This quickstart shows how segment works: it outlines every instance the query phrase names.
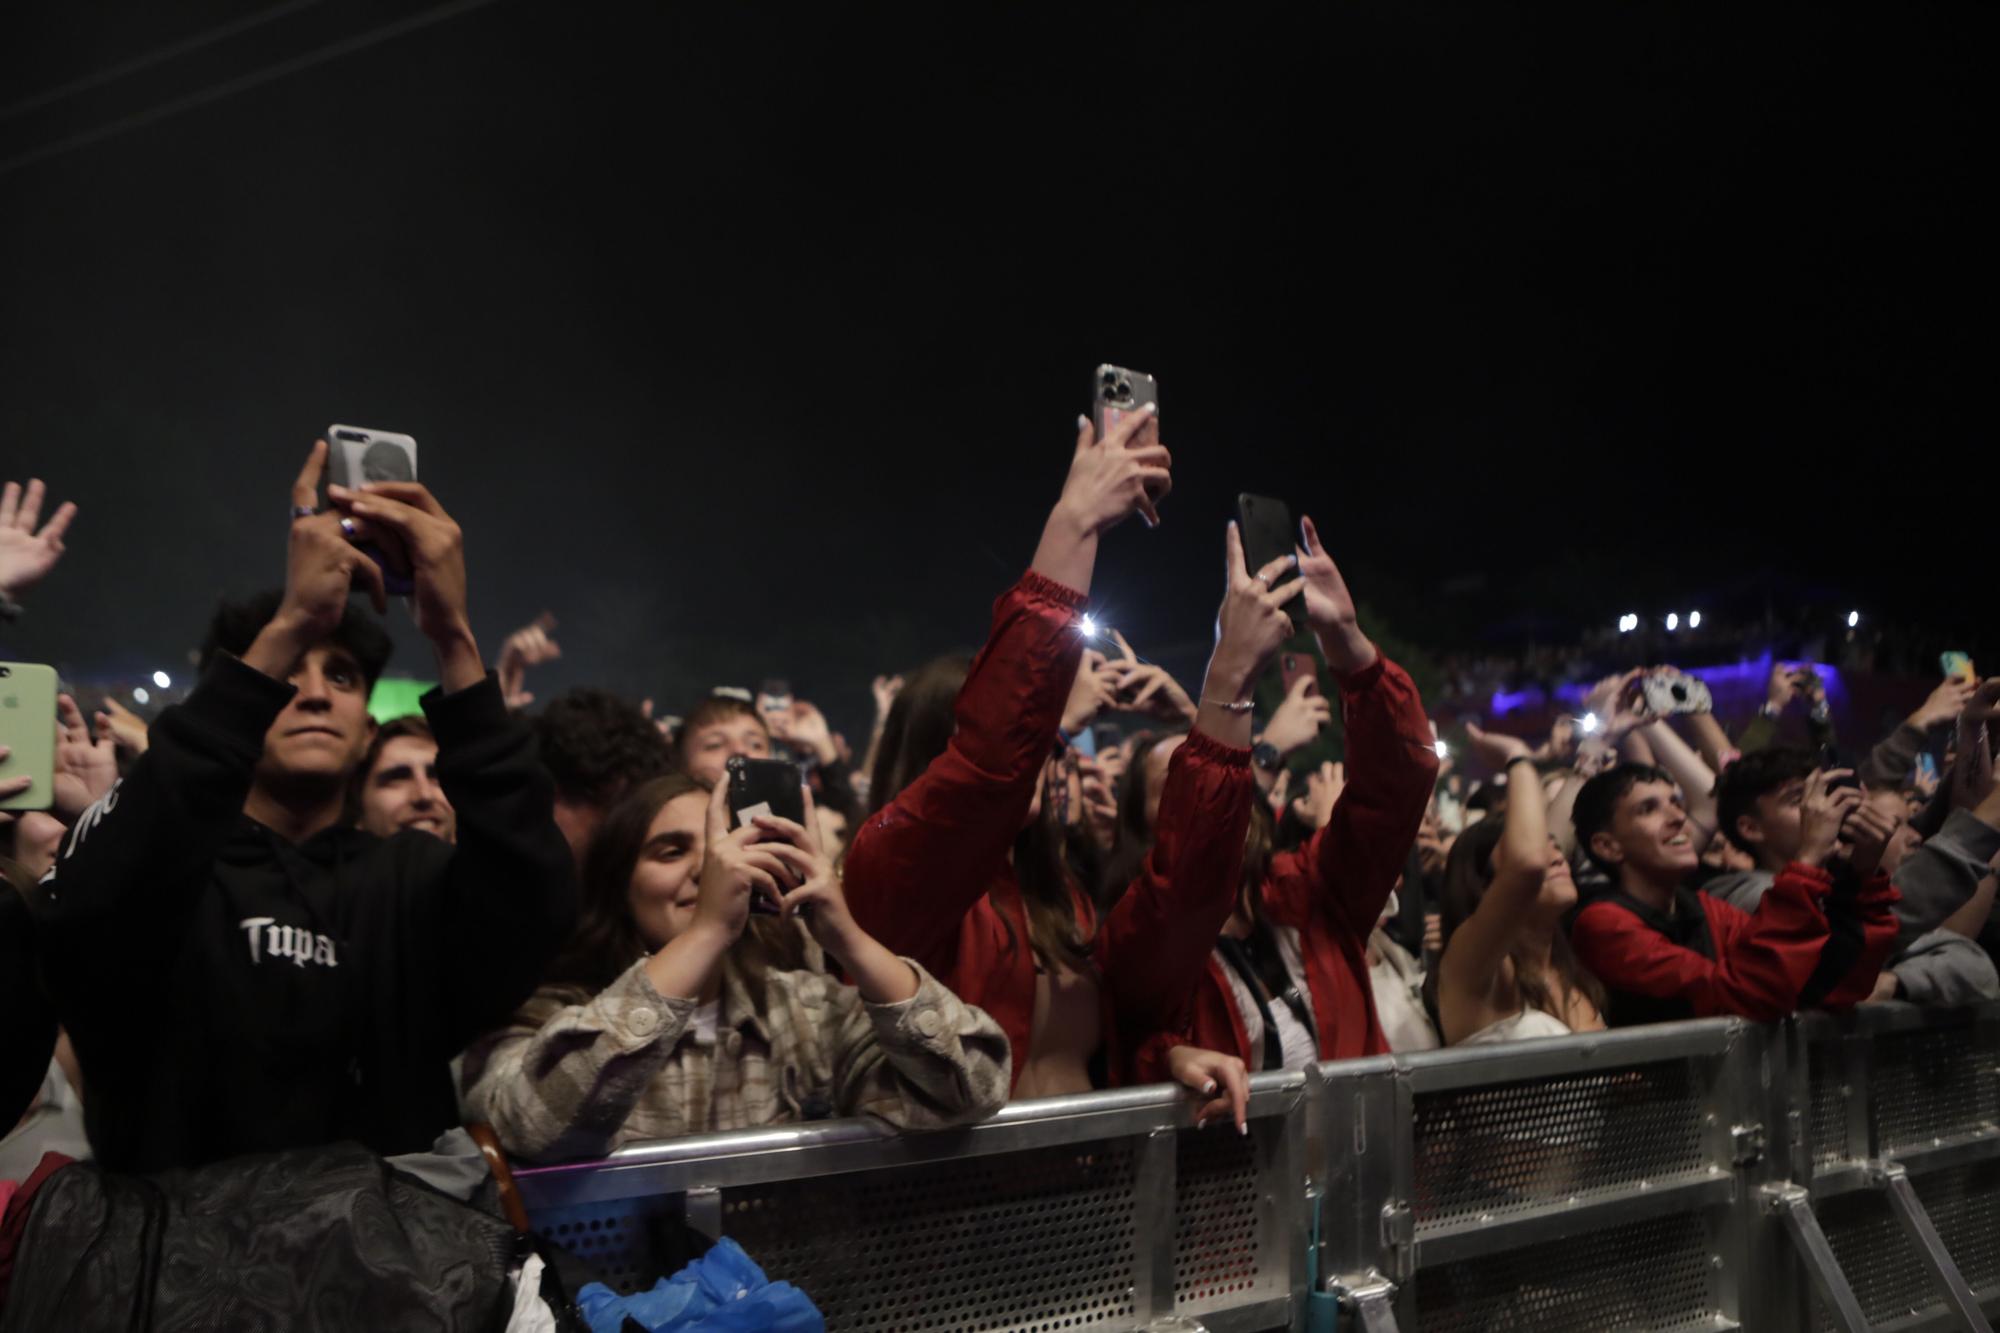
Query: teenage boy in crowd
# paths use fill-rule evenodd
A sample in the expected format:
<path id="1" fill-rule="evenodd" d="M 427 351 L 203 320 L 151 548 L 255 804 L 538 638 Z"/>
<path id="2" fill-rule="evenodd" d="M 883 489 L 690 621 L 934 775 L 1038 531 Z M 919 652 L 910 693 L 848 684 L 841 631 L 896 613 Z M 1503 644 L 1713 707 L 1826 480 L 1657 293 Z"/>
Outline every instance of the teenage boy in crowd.
<path id="1" fill-rule="evenodd" d="M 1892 830 L 1880 864 L 1899 893 L 1900 940 L 1887 965 L 1893 984 L 1876 993 L 1928 1004 L 1952 1005 L 2000 996 L 2000 978 L 1987 954 L 1972 939 L 1943 925 L 1972 895 L 2000 844 L 2000 801 L 1992 797 L 1989 810 L 1954 810 L 1934 837 L 1923 839 L 1907 820 L 1908 803 L 1898 785 L 1886 782 L 1869 786 L 1862 804 Z M 1799 858 L 1804 829 L 1803 796 L 1816 765 L 1805 750 L 1780 747 L 1748 754 L 1723 772 L 1718 797 L 1720 832 L 1756 860 L 1756 868 L 1711 879 L 1702 889 L 1745 912 L 1753 912 L 1785 866 Z"/>
<path id="2" fill-rule="evenodd" d="M 1573 817 L 1578 845 L 1610 879 L 1609 887 L 1589 893 L 1572 926 L 1572 943 L 1580 961 L 1610 992 L 1605 1018 L 1614 1026 L 1725 1014 L 1772 1022 L 1806 1003 L 1837 1009 L 1869 997 L 1883 961 L 1896 941 L 1895 892 L 1877 867 L 1894 828 L 1878 814 L 1862 809 L 1859 789 L 1835 785 L 1836 775 L 1815 771 L 1803 787 L 1801 840 L 1794 858 L 1780 869 L 1753 915 L 1686 886 L 1699 861 L 1687 812 L 1671 775 L 1651 765 L 1623 763 L 1585 782 L 1575 801 Z M 1831 934 L 1824 899 L 1838 892 L 1840 930 Z M 1852 853 L 1840 846 L 1844 827 Z"/>
<path id="3" fill-rule="evenodd" d="M 127 777 L 76 822 L 38 910 L 40 969 L 82 1063 L 90 1140 L 107 1169 L 150 1172 L 234 1155 L 351 1139 L 387 1155 L 423 1149 L 458 1120 L 448 1061 L 525 998 L 574 923 L 575 893 L 570 854 L 552 818 L 551 782 L 482 662 L 468 618 L 460 528 L 422 485 L 400 482 L 329 491 L 331 511 L 314 509 L 326 445 L 318 442 L 293 486 L 288 570 L 282 595 L 218 615 L 196 691 L 152 725 L 149 748 Z M 357 585 L 384 606 L 383 576 L 359 545 L 371 544 L 408 563 L 417 626 L 434 647 L 441 685 L 422 701 L 439 746 L 438 775 L 457 817 L 457 845 L 415 834 L 379 839 L 343 824 L 345 798 L 373 731 L 365 703 L 389 651 L 385 631 L 348 602 Z"/>
<path id="4" fill-rule="evenodd" d="M 363 831 L 385 839 L 405 830 L 427 833 L 450 843 L 456 839 L 456 817 L 441 782 L 438 765 L 438 745 L 432 730 L 420 715 L 398 717 L 376 728 L 351 792 L 353 822 Z"/>

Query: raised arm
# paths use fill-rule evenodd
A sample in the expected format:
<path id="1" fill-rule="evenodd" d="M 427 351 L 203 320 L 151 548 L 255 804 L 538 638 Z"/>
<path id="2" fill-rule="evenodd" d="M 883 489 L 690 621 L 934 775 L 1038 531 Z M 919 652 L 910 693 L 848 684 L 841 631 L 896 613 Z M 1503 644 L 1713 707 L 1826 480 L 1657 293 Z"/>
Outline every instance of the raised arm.
<path id="1" fill-rule="evenodd" d="M 1120 1019 L 1142 1033 L 1169 1024 L 1200 976 L 1216 938 L 1235 901 L 1255 785 L 1248 768 L 1249 696 L 1268 659 L 1294 630 L 1282 605 L 1299 590 L 1296 580 L 1281 580 L 1292 562 L 1289 557 L 1273 561 L 1253 577 L 1245 566 L 1240 537 L 1233 522 L 1225 534 L 1226 592 L 1217 618 L 1218 638 L 1202 686 L 1194 731 L 1171 759 L 1155 826 L 1155 841 L 1131 889 L 1119 897 L 1096 941 L 1099 961 Z"/>
<path id="2" fill-rule="evenodd" d="M 1529 747 L 1522 739 L 1466 725 L 1471 746 L 1487 764 L 1508 774 L 1508 795 L 1502 835 L 1493 852 L 1493 878 L 1474 912 L 1454 930 L 1439 962 L 1438 1005 L 1447 1042 L 1461 1038 L 1486 1025 L 1485 1008 L 1501 966 L 1515 944 L 1521 922 L 1540 891 L 1552 852 L 1539 779 Z"/>
<path id="3" fill-rule="evenodd" d="M 954 733 L 944 752 L 901 793 L 871 792 L 871 799 L 889 801 L 857 829 L 846 863 L 847 890 L 858 922 L 891 951 L 936 962 L 966 913 L 982 898 L 1027 816 L 1039 773 L 1051 750 L 1084 646 L 1075 626 L 1089 587 L 1099 536 L 1134 512 L 1149 480 L 1166 483 L 1166 451 L 1157 444 L 1157 423 L 1147 414 L 1127 418 L 1100 443 L 1084 421 L 1061 497 L 1048 518 L 1032 569 L 995 604 L 992 629 L 957 698 Z"/>

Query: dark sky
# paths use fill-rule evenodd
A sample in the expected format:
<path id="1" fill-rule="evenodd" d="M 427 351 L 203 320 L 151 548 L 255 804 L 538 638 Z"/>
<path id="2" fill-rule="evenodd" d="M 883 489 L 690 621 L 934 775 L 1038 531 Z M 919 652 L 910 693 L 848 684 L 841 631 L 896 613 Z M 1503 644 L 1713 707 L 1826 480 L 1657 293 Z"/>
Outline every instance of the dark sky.
<path id="1" fill-rule="evenodd" d="M 1060 483 L 1091 367 L 1110 359 L 1157 373 L 1178 482 L 1163 529 L 1112 534 L 1094 592 L 1146 651 L 1196 665 L 1220 589 L 1220 526 L 1245 488 L 1312 511 L 1363 598 L 1400 630 L 1442 646 L 1683 602 L 1754 603 L 1772 585 L 1892 615 L 1931 614 L 1969 591 L 1959 561 L 1991 563 L 1993 287 L 1988 9 L 1905 5 L 1750 16 L 1740 7 L 1467 5 L 975 7 L 489 4 L 34 161 L 35 151 L 313 55 L 431 7 L 290 2 L 277 20 L 45 105 L 0 113 L 1 473 L 41 475 L 84 507 L 64 567 L 37 593 L 17 651 L 85 671 L 175 663 L 218 597 L 279 579 L 287 483 L 310 440 L 333 420 L 416 434 L 424 477 L 468 530 L 476 625 L 487 643 L 547 606 L 568 656 L 538 687 L 595 680 L 678 704 L 709 683 L 783 674 L 851 719 L 867 676 L 980 637 L 989 600 L 1025 563 Z M 0 78 L 11 105 L 265 9 L 214 3 L 13 5 L 0 23 Z"/>

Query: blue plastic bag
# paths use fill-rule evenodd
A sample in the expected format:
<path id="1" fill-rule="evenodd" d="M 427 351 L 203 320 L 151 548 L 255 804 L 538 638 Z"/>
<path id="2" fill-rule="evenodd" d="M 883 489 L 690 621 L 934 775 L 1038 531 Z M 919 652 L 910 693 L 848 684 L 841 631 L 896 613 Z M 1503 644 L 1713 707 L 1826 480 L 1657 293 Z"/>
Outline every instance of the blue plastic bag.
<path id="1" fill-rule="evenodd" d="M 577 1305 L 594 1333 L 620 1333 L 627 1317 L 651 1333 L 748 1333 L 752 1330 L 774 1330 L 778 1333 L 824 1333 L 824 1319 L 803 1292 L 785 1282 L 773 1283 L 734 1241 L 722 1237 L 701 1257 L 670 1278 L 663 1278 L 650 1290 L 622 1298 L 600 1283 L 587 1284 L 578 1294 Z"/>

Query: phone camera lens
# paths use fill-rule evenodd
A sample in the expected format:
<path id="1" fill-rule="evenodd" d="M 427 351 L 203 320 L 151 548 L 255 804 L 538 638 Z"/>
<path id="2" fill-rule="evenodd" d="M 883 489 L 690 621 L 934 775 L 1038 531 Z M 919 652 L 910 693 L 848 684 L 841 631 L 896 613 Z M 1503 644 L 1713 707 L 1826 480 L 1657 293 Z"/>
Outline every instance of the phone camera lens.
<path id="1" fill-rule="evenodd" d="M 1118 378 L 1115 372 L 1107 371 L 1101 375 L 1101 383 L 1107 387 L 1115 386 L 1118 382 Z"/>
<path id="2" fill-rule="evenodd" d="M 11 668 L 0 664 L 0 678 L 6 678 L 11 676 Z"/>

